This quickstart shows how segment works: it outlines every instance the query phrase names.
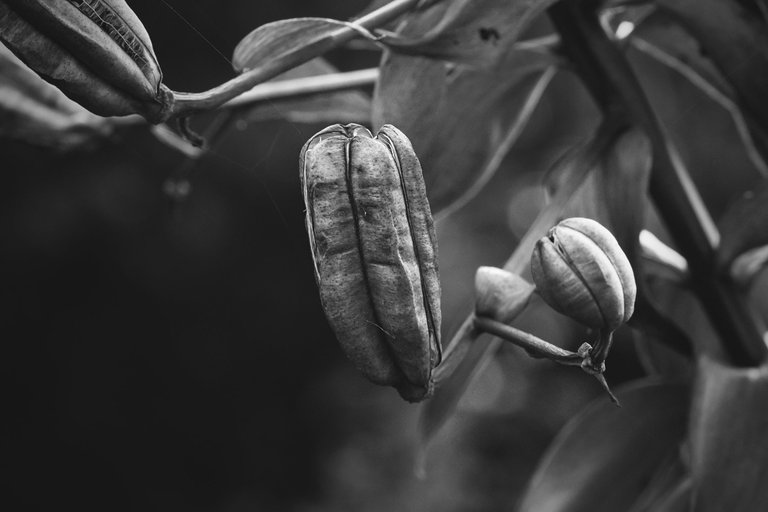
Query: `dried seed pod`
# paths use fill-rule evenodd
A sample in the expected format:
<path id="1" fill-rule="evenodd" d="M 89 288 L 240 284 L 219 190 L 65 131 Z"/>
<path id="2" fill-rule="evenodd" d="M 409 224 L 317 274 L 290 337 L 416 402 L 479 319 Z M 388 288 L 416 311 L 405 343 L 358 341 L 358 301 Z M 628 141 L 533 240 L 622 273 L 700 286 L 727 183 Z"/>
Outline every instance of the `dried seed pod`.
<path id="1" fill-rule="evenodd" d="M 636 293 L 636 284 L 630 263 L 616 240 L 608 230 L 594 220 L 576 217 L 564 220 L 552 228 L 547 236 L 538 241 L 532 255 L 531 268 L 533 279 L 542 298 L 554 309 L 592 328 L 612 331 L 628 320 L 633 312 Z"/>
<path id="2" fill-rule="evenodd" d="M 138 18 L 123 0 L 0 0 L 0 40 L 23 61 L 41 76 L 58 87 L 71 98 L 96 114 L 108 116 L 138 113 L 154 123 L 166 118 L 174 96 L 162 83 L 162 74 L 153 50 L 149 36 Z"/>
<path id="3" fill-rule="evenodd" d="M 478 268 L 475 277 L 475 294 L 476 298 L 475 309 L 475 315 L 488 317 L 507 324 L 512 322 L 525 308 L 534 289 L 533 285 L 519 275 L 494 267 L 483 266 Z"/>
<path id="4" fill-rule="evenodd" d="M 300 160 L 301 178 L 306 209 L 306 221 L 322 305 L 343 350 L 357 368 L 375 383 L 394 386 L 407 401 L 419 401 L 429 396 L 433 387 L 432 370 L 440 361 L 440 297 L 436 238 L 419 162 L 407 137 L 391 125 L 384 125 L 375 138 L 366 128 L 356 124 L 330 126 L 313 136 L 302 149 Z"/>

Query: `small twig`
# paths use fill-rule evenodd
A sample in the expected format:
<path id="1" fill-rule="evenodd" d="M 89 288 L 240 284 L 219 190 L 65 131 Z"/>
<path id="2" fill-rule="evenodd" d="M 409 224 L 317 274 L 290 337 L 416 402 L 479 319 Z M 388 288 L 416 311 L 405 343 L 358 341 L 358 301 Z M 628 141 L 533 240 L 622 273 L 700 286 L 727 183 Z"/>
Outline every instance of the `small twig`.
<path id="1" fill-rule="evenodd" d="M 599 361 L 594 358 L 593 352 L 601 352 L 600 345 L 596 345 L 593 350 L 589 343 L 583 343 L 577 353 L 559 347 L 532 334 L 515 328 L 491 318 L 476 315 L 473 322 L 476 329 L 492 334 L 502 340 L 510 342 L 524 349 L 533 356 L 548 359 L 563 365 L 580 367 L 585 372 L 595 377 L 606 392 L 613 403 L 619 406 L 619 401 L 611 391 L 604 377 L 605 365 L 603 361 Z"/>
<path id="2" fill-rule="evenodd" d="M 487 317 L 479 316 L 474 316 L 474 324 L 478 329 L 496 336 L 505 341 L 508 341 L 540 357 L 548 359 L 564 365 L 573 366 L 581 366 L 584 359 L 582 355 L 559 347 L 532 334 Z"/>

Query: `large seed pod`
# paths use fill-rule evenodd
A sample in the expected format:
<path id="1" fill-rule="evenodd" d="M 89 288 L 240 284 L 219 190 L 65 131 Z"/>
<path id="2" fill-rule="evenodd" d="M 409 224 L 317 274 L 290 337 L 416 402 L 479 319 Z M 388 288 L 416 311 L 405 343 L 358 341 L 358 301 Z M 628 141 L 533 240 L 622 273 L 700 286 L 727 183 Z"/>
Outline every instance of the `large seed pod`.
<path id="1" fill-rule="evenodd" d="M 376 137 L 361 125 L 331 126 L 314 135 L 302 149 L 300 160 L 301 179 L 306 207 L 306 221 L 322 305 L 343 350 L 357 368 L 375 383 L 394 386 L 407 401 L 418 401 L 430 396 L 433 387 L 432 370 L 440 361 L 440 296 L 436 238 L 419 162 L 406 136 L 390 125 L 383 126 Z"/>
<path id="2" fill-rule="evenodd" d="M 172 94 L 162 83 L 162 74 L 153 50 L 149 36 L 138 18 L 123 0 L 0 0 L 0 40 L 31 68 L 45 79 L 58 87 L 71 98 L 96 114 L 108 116 L 138 113 L 155 123 L 164 119 L 172 101 Z"/>
<path id="3" fill-rule="evenodd" d="M 547 236 L 538 241 L 533 253 L 531 263 L 532 277 L 542 298 L 554 309 L 592 328 L 613 331 L 629 319 L 633 312 L 636 293 L 636 285 L 631 265 L 615 238 L 605 227 L 593 220 L 575 217 L 564 220 L 552 228 Z"/>

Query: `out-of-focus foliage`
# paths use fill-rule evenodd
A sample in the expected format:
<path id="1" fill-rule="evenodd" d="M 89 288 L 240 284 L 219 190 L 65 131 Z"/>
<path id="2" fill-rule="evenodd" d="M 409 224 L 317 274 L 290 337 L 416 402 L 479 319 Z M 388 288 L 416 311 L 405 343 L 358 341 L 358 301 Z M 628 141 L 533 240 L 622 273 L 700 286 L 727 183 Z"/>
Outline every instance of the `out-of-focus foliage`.
<path id="1" fill-rule="evenodd" d="M 54 86 L 45 81 L 27 67 L 4 46 L 0 44 L 0 133 L 0 137 L 21 140 L 36 145 L 62 151 L 66 151 L 92 145 L 101 141 L 112 132 L 112 128 L 107 120 L 91 113 L 67 97 Z"/>

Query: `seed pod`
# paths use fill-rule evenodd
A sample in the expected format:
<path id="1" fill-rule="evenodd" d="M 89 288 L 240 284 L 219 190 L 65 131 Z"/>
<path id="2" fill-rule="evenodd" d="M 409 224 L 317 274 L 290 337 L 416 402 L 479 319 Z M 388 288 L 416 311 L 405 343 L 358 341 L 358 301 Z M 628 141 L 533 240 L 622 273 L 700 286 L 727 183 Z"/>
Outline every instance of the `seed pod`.
<path id="1" fill-rule="evenodd" d="M 592 328 L 613 331 L 630 318 L 633 312 L 636 293 L 636 284 L 630 263 L 616 240 L 608 230 L 594 220 L 576 217 L 564 220 L 552 228 L 547 236 L 538 241 L 532 255 L 531 268 L 533 279 L 542 298 L 554 309 Z"/>
<path id="2" fill-rule="evenodd" d="M 525 308 L 534 289 L 533 285 L 519 275 L 494 267 L 483 266 L 478 268 L 475 277 L 475 315 L 492 318 L 506 324 L 511 323 Z"/>
<path id="3" fill-rule="evenodd" d="M 440 362 L 440 291 L 438 274 L 436 238 L 419 162 L 407 137 L 391 125 L 384 125 L 375 138 L 366 128 L 356 124 L 330 126 L 313 136 L 302 149 L 300 160 L 301 178 L 306 209 L 306 221 L 321 301 L 327 317 L 345 353 L 364 375 L 377 384 L 394 386 L 405 400 L 418 401 L 428 397 L 433 389 L 432 370 Z"/>
<path id="4" fill-rule="evenodd" d="M 174 96 L 162 83 L 162 74 L 153 50 L 149 36 L 138 18 L 123 0 L 0 0 L 0 40 L 23 61 L 41 76 L 58 87 L 71 98 L 96 114 L 108 116 L 138 113 L 152 122 L 158 122 L 166 118 Z"/>

